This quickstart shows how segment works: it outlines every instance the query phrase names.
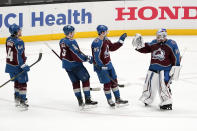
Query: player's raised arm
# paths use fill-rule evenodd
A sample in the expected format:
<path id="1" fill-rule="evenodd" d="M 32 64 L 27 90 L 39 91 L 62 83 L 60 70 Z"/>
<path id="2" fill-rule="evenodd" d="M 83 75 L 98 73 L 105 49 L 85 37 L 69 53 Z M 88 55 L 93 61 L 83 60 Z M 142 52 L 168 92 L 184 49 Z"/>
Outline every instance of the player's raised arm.
<path id="1" fill-rule="evenodd" d="M 121 47 L 124 43 L 124 41 L 127 36 L 127 34 L 125 33 L 121 35 L 118 41 L 119 42 L 112 43 L 110 40 L 106 38 L 108 40 L 106 40 L 109 46 L 109 51 L 115 51 Z"/>
<path id="2" fill-rule="evenodd" d="M 150 53 L 151 51 L 151 49 L 149 43 L 144 43 L 143 38 L 141 35 L 142 34 L 136 34 L 133 39 L 132 41 L 132 45 L 135 47 L 138 52 L 143 53 Z"/>

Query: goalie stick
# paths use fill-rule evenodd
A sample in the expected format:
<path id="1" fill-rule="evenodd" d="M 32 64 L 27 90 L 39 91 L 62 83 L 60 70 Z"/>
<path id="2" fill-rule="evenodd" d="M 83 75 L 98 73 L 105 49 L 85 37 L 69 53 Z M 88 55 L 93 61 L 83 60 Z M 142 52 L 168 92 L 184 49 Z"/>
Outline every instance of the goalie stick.
<path id="1" fill-rule="evenodd" d="M 25 72 L 24 69 L 23 71 L 14 76 L 9 80 L 5 82 L 5 83 L 0 86 L 0 88 L 1 88 L 5 85 L 19 76 Z M 39 56 L 37 60 L 37 61 L 34 62 L 34 63 L 30 65 L 30 68 L 40 61 L 42 57 L 42 51 L 40 51 Z"/>
<path id="2" fill-rule="evenodd" d="M 60 56 L 50 47 L 48 43 L 45 43 L 48 48 L 61 60 Z M 102 89 L 100 88 L 90 88 L 91 91 L 100 91 Z"/>

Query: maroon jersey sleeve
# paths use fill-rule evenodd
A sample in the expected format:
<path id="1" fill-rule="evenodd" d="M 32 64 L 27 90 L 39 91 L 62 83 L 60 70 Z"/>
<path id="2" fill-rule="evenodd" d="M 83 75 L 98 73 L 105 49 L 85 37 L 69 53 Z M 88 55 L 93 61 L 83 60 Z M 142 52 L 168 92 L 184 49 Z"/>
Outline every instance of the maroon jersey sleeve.
<path id="1" fill-rule="evenodd" d="M 115 51 L 121 47 L 123 45 L 119 42 L 112 43 L 110 40 L 106 40 L 104 41 L 108 44 L 109 48 L 109 51 Z"/>
<path id="2" fill-rule="evenodd" d="M 147 43 L 145 43 L 145 47 L 139 49 L 135 49 L 139 52 L 142 53 L 150 53 L 151 52 L 151 48 L 149 44 Z"/>
<path id="3" fill-rule="evenodd" d="M 26 62 L 27 57 L 25 55 L 25 48 L 22 54 L 22 57 L 25 64 Z"/>

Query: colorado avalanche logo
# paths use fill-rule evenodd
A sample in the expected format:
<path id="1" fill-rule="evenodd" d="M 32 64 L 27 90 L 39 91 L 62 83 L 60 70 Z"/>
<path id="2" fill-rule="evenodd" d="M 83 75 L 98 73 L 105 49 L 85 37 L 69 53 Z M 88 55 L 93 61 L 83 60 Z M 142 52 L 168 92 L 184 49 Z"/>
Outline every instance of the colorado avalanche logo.
<path id="1" fill-rule="evenodd" d="M 104 53 L 104 57 L 106 58 L 110 56 L 109 52 L 109 48 L 108 45 Z"/>
<path id="2" fill-rule="evenodd" d="M 160 48 L 158 49 L 154 51 L 153 50 L 152 59 L 157 59 L 161 61 L 163 61 L 165 58 L 165 54 L 164 50 L 163 50 Z"/>

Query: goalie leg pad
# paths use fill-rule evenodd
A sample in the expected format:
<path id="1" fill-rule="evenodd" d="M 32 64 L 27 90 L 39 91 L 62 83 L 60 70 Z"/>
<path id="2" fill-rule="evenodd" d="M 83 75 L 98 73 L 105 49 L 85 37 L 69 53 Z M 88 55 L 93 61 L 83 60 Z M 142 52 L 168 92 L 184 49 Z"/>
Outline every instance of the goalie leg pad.
<path id="1" fill-rule="evenodd" d="M 159 79 L 160 84 L 159 82 L 160 87 L 159 88 L 159 93 L 161 101 L 160 107 L 161 106 L 171 104 L 172 104 L 172 99 L 170 90 L 166 85 L 166 84 L 164 80 L 165 79 L 164 76 L 164 71 L 160 71 L 159 77 L 160 81 Z"/>
<path id="2" fill-rule="evenodd" d="M 149 70 L 147 74 L 146 79 L 144 84 L 142 96 L 140 97 L 140 101 L 144 102 L 142 103 L 150 104 L 152 103 L 154 99 L 159 86 L 159 74 L 151 71 Z"/>

